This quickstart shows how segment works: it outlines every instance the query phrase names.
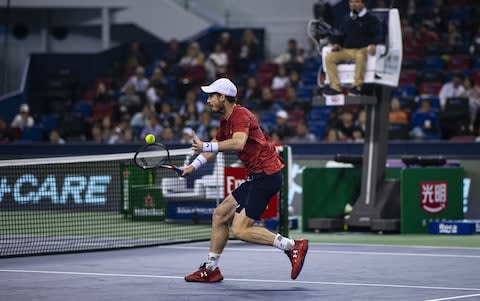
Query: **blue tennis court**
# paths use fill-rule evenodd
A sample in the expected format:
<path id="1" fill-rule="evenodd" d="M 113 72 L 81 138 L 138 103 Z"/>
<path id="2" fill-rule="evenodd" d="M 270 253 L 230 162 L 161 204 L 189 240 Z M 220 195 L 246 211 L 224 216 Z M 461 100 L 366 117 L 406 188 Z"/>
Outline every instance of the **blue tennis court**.
<path id="1" fill-rule="evenodd" d="M 196 283 L 185 283 L 183 277 L 197 268 L 208 252 L 208 242 L 114 251 L 1 259 L 0 264 L 0 300 L 7 300 L 212 300 L 480 300 L 480 276 L 477 270 L 480 260 L 480 249 L 470 248 L 393 246 L 347 244 L 332 244 L 312 243 L 302 272 L 296 281 L 290 279 L 290 264 L 287 257 L 276 248 L 253 245 L 237 241 L 230 241 L 220 261 L 220 267 L 225 277 L 224 281 L 216 284 Z"/>

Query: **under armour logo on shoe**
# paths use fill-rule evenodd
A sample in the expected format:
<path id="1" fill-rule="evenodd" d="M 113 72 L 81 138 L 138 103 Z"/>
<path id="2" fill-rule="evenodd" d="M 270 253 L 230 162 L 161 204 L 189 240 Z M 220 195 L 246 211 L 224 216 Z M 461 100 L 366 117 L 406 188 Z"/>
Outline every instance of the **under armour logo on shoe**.
<path id="1" fill-rule="evenodd" d="M 201 271 L 200 276 L 203 278 L 207 277 L 208 273 L 206 272 L 202 272 Z"/>
<path id="2" fill-rule="evenodd" d="M 295 260 L 298 256 L 298 250 L 293 250 L 292 252 L 292 256 Z"/>

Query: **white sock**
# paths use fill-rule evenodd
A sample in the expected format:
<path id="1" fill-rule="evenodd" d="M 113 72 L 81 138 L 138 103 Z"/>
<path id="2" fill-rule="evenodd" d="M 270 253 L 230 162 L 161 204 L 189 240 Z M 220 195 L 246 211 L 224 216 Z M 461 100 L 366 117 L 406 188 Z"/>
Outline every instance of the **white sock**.
<path id="1" fill-rule="evenodd" d="M 212 271 L 215 270 L 218 265 L 218 261 L 221 255 L 221 254 L 214 253 L 209 251 L 206 263 L 206 268 Z"/>
<path id="2" fill-rule="evenodd" d="M 294 247 L 295 243 L 293 239 L 283 237 L 282 235 L 278 234 L 277 234 L 274 240 L 273 245 L 275 247 L 282 250 L 286 251 L 290 250 Z"/>

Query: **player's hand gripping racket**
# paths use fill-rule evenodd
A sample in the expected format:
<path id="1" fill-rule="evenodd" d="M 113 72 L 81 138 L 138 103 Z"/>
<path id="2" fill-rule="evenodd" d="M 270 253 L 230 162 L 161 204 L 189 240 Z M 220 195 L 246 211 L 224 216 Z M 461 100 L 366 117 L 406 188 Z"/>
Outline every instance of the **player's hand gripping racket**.
<path id="1" fill-rule="evenodd" d="M 152 144 L 148 144 L 143 146 L 136 152 L 134 156 L 134 160 L 135 164 L 141 168 L 146 169 L 151 169 L 162 168 L 169 169 L 175 171 L 177 175 L 182 176 L 183 170 L 175 165 L 170 161 L 170 155 L 168 150 L 163 144 L 157 143 Z"/>

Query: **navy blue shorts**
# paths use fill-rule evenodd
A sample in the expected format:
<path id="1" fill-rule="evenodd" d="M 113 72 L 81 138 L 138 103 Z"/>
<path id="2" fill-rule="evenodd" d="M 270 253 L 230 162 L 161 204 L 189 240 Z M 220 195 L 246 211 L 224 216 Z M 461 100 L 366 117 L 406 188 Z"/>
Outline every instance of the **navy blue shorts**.
<path id="1" fill-rule="evenodd" d="M 283 177 L 282 171 L 279 171 L 271 175 L 268 175 L 264 173 L 254 174 L 248 177 L 247 180 L 234 190 L 232 193 L 239 206 L 235 210 L 239 213 L 244 207 L 247 216 L 258 221 L 261 215 L 265 210 L 270 199 L 281 189 Z"/>

